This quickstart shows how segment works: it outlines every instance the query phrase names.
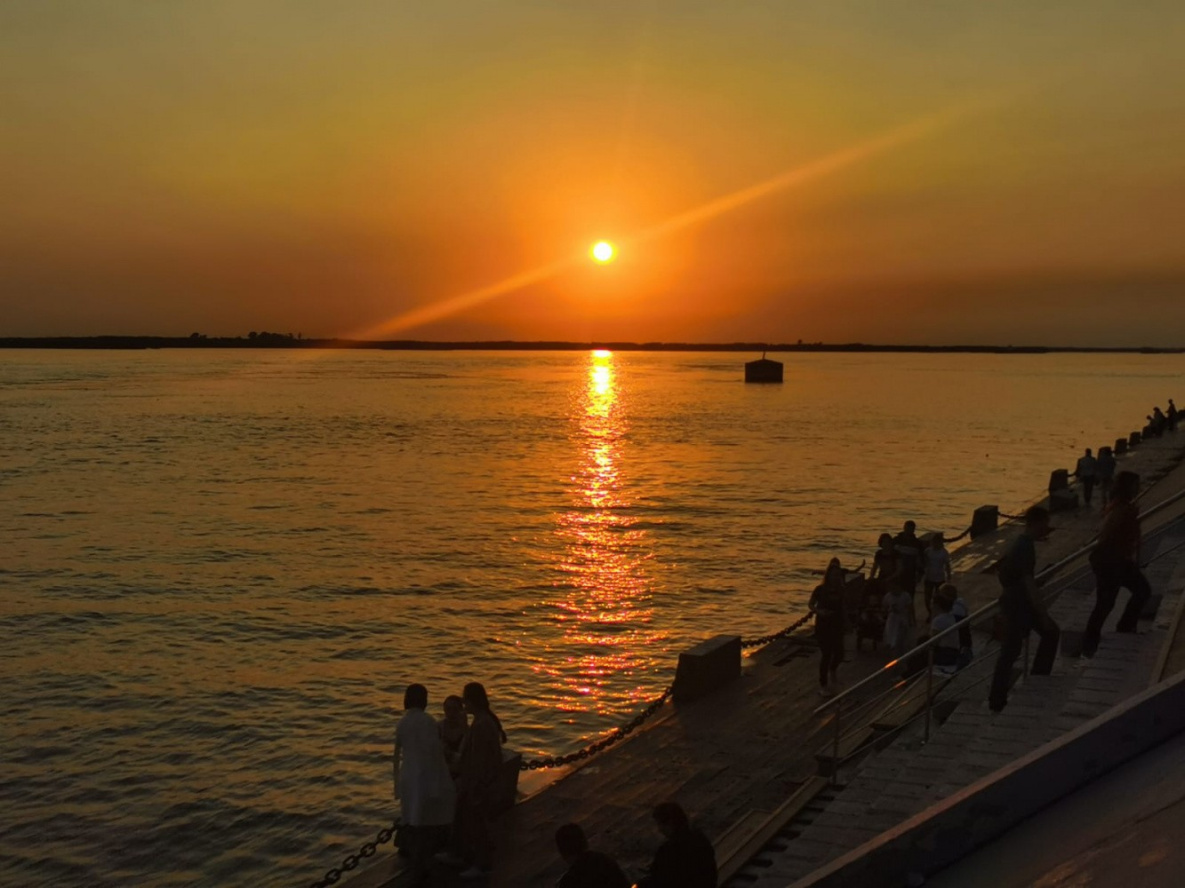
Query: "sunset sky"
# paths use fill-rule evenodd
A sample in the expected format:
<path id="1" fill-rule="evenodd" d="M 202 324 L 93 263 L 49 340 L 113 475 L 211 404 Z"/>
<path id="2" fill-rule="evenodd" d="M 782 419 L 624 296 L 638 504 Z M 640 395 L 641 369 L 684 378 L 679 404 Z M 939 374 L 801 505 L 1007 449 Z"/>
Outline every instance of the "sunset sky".
<path id="1" fill-rule="evenodd" d="M 378 338 L 833 341 L 1098 345 L 1185 345 L 1185 7 L 1179 0 L 939 1 L 480 0 L 424 2 L 5 0 L 0 12 L 0 335 L 186 334 L 242 335 L 253 329 Z M 598 266 L 588 251 L 601 238 L 619 245 L 617 260 Z"/>

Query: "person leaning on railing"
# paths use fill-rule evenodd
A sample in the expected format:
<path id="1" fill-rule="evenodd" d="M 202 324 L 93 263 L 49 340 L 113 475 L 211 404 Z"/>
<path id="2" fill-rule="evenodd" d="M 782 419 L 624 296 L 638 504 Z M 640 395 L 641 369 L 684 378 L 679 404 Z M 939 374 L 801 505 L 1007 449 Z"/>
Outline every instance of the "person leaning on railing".
<path id="1" fill-rule="evenodd" d="M 1041 596 L 1035 577 L 1036 561 L 1036 543 L 1045 539 L 1051 529 L 1049 511 L 1041 506 L 1032 506 L 1025 512 L 1023 532 L 1012 542 L 999 564 L 998 575 L 1002 588 L 999 602 L 1001 615 L 1004 621 L 1004 632 L 989 695 L 989 708 L 996 713 L 1006 707 L 1013 666 L 1030 632 L 1035 630 L 1041 639 L 1031 669 L 1032 675 L 1047 675 L 1051 672 L 1058 646 L 1060 629 L 1050 616 Z"/>

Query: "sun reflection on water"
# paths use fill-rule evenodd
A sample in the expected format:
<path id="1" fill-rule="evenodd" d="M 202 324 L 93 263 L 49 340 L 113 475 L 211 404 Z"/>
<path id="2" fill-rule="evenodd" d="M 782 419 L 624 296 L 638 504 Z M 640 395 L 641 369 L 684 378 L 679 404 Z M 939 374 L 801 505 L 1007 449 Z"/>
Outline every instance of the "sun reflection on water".
<path id="1" fill-rule="evenodd" d="M 585 385 L 574 391 L 570 416 L 572 442 L 577 445 L 577 469 L 569 483 L 570 509 L 556 516 L 556 532 L 563 540 L 563 556 L 558 568 L 566 576 L 554 584 L 562 594 L 552 602 L 558 613 L 563 640 L 552 661 L 539 663 L 536 670 L 550 677 L 558 709 L 573 713 L 609 714 L 648 696 L 645 688 L 629 678 L 651 671 L 658 661 L 646 652 L 666 637 L 652 627 L 650 566 L 653 556 L 646 530 L 639 523 L 624 474 L 628 425 L 626 399 L 619 387 L 613 353 L 598 349 L 590 354 Z"/>

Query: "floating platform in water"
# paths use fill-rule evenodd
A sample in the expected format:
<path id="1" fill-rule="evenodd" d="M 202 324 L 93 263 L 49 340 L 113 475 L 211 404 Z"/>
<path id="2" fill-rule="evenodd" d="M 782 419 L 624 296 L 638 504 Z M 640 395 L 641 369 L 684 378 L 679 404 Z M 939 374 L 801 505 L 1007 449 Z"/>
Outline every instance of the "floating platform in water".
<path id="1" fill-rule="evenodd" d="M 745 363 L 745 383 L 783 383 L 783 363 L 769 359 L 763 354 L 762 358 Z"/>

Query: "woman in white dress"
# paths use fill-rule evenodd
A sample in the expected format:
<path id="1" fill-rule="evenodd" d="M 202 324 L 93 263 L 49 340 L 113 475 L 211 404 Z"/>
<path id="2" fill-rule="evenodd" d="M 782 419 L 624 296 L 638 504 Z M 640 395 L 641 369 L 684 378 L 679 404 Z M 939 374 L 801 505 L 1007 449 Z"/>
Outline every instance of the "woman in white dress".
<path id="1" fill-rule="evenodd" d="M 395 796 L 401 803 L 401 846 L 408 854 L 413 885 L 420 885 L 428 876 L 431 857 L 436 850 L 447 842 L 449 829 L 455 817 L 456 790 L 447 762 L 437 723 L 426 711 L 428 700 L 427 690 L 422 684 L 412 684 L 406 689 L 404 701 L 405 713 L 396 727 L 394 753 L 394 776 Z"/>

